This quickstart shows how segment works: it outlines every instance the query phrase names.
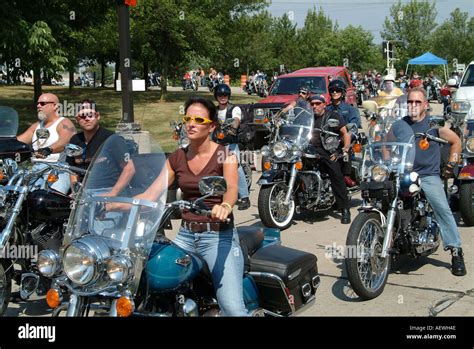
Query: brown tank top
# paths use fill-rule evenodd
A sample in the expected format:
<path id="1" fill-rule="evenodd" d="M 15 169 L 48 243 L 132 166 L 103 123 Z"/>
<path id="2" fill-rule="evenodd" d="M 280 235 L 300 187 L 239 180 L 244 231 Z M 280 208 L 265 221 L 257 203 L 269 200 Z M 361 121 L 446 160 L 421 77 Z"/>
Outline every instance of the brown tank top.
<path id="1" fill-rule="evenodd" d="M 168 159 L 171 167 L 175 173 L 175 179 L 183 194 L 183 200 L 193 201 L 202 196 L 199 190 L 198 183 L 201 178 L 207 176 L 223 176 L 223 164 L 227 155 L 225 146 L 219 145 L 216 150 L 206 165 L 198 174 L 194 174 L 190 169 L 188 165 L 188 160 L 186 156 L 187 149 L 179 149 L 172 153 Z M 209 222 L 214 220 L 207 216 L 196 215 L 186 210 L 182 212 L 182 220 L 193 222 Z M 222 197 L 220 196 L 207 197 L 203 202 L 211 210 L 214 205 L 222 203 Z M 233 221 L 233 216 L 232 214 L 228 217 Z"/>

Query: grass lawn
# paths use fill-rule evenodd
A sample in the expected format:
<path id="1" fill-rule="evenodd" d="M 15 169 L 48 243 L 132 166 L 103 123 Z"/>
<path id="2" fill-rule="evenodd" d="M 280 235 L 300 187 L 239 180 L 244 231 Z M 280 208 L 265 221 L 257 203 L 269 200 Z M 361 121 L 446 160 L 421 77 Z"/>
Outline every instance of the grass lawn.
<path id="1" fill-rule="evenodd" d="M 168 92 L 168 98 L 166 102 L 159 102 L 160 91 L 155 90 L 133 93 L 135 122 L 140 123 L 143 130 L 149 131 L 165 151 L 169 152 L 176 149 L 176 142 L 172 138 L 172 131 L 169 125 L 169 121 L 181 119 L 180 110 L 186 99 L 194 95 L 205 97 L 214 100 L 213 95 L 207 91 L 202 90 L 196 93 L 190 90 L 173 92 Z M 66 87 L 44 86 L 42 91 L 56 94 L 59 98 L 61 103 L 75 103 L 87 98 L 95 100 L 101 116 L 101 125 L 113 130 L 121 117 L 121 94 L 112 89 L 96 88 L 76 88 L 71 91 Z M 0 106 L 8 106 L 13 108 L 18 112 L 20 119 L 20 134 L 36 120 L 36 105 L 33 105 L 33 86 L 8 86 L 2 85 L 0 89 Z M 257 102 L 260 98 L 256 96 L 249 96 L 245 94 L 239 94 L 232 97 L 233 104 Z"/>

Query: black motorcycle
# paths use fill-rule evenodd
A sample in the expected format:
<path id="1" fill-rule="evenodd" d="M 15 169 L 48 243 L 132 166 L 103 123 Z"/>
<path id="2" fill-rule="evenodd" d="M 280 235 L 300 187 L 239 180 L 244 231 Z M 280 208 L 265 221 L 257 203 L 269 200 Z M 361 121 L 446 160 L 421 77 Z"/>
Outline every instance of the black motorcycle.
<path id="1" fill-rule="evenodd" d="M 363 204 L 359 209 L 359 213 L 350 226 L 346 242 L 346 268 L 349 281 L 354 291 L 363 300 L 373 299 L 382 293 L 388 278 L 392 257 L 405 254 L 415 257 L 429 255 L 435 252 L 440 244 L 439 228 L 431 208 L 421 189 L 419 175 L 412 171 L 416 148 L 429 146 L 429 141 L 446 143 L 445 140 L 432 136 L 429 131 L 415 135 L 410 127 L 406 125 L 403 137 L 396 138 L 394 132 L 389 131 L 379 140 L 371 138 L 363 166 L 363 181 L 361 185 Z M 436 128 L 440 126 L 433 120 L 432 128 Z"/>
<path id="2" fill-rule="evenodd" d="M 40 278 L 36 268 L 36 257 L 39 251 L 46 249 L 58 249 L 62 242 L 64 225 L 70 215 L 71 198 L 48 187 L 58 179 L 56 171 L 84 174 L 84 170 L 62 163 L 47 163 L 43 169 L 39 170 L 29 169 L 23 164 L 34 155 L 30 146 L 16 140 L 16 135 L 18 127 L 18 115 L 12 108 L 0 107 L 0 113 L 2 117 L 2 126 L 11 125 L 9 131 L 2 127 L 2 134 L 0 138 L 0 159 L 2 167 L 2 176 L 5 182 L 0 187 L 0 249 L 3 253 L 0 262 L 0 315 L 4 314 L 8 306 L 11 294 L 12 279 L 20 285 L 20 297 L 25 300 L 29 298 L 34 291 L 46 290 L 44 285 L 40 282 Z M 36 181 L 52 169 L 43 187 L 38 187 Z M 49 138 L 48 130 L 40 129 L 36 132 L 38 139 Z M 82 148 L 71 146 L 71 151 L 78 151 Z M 20 267 L 15 269 L 14 265 Z"/>

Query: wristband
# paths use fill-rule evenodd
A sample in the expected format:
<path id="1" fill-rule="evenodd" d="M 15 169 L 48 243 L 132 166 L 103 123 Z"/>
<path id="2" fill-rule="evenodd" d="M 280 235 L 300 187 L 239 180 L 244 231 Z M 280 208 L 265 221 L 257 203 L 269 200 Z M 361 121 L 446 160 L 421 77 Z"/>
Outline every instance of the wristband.
<path id="1" fill-rule="evenodd" d="M 220 205 L 228 208 L 229 213 L 231 213 L 233 209 L 231 205 L 230 204 L 226 202 L 222 202 Z"/>

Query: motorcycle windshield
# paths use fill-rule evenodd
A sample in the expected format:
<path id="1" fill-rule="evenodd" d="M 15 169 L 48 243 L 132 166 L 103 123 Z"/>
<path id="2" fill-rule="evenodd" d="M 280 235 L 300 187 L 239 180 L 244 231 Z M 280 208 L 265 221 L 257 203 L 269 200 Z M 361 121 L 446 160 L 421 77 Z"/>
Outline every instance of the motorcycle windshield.
<path id="1" fill-rule="evenodd" d="M 397 101 L 398 97 L 391 96 L 387 96 L 383 97 L 378 96 L 370 99 L 372 101 L 376 102 L 377 111 L 375 119 L 369 121 L 368 130 L 368 139 L 371 143 L 380 141 L 385 138 L 393 124 L 400 119 L 400 113 L 398 113 L 396 101 Z"/>
<path id="2" fill-rule="evenodd" d="M 63 247 L 86 235 L 101 236 L 117 249 L 133 251 L 138 249 L 142 253 L 149 253 L 166 203 L 167 187 L 166 157 L 159 145 L 152 140 L 147 132 L 126 132 L 112 135 L 106 140 L 98 153 L 94 156 L 84 180 L 80 193 L 75 201 L 63 242 Z M 140 198 L 139 194 L 143 193 L 148 189 L 154 193 L 147 199 Z M 118 195 L 111 195 L 113 191 L 118 191 Z"/>
<path id="3" fill-rule="evenodd" d="M 0 106 L 0 138 L 7 138 L 16 137 L 18 131 L 19 123 L 18 113 L 13 109 L 9 107 Z"/>
<path id="4" fill-rule="evenodd" d="M 313 113 L 308 103 L 303 101 L 298 101 L 296 106 L 280 116 L 287 122 L 281 126 L 279 132 L 279 139 L 289 141 L 301 149 L 304 149 L 308 146 L 311 139 L 314 120 Z"/>
<path id="5" fill-rule="evenodd" d="M 364 166 L 365 170 L 372 166 L 376 164 L 384 166 L 390 172 L 402 173 L 412 170 L 416 152 L 416 139 L 412 129 L 404 120 L 398 120 L 392 124 L 390 128 L 380 141 L 373 142 L 368 145 L 364 161 Z"/>

